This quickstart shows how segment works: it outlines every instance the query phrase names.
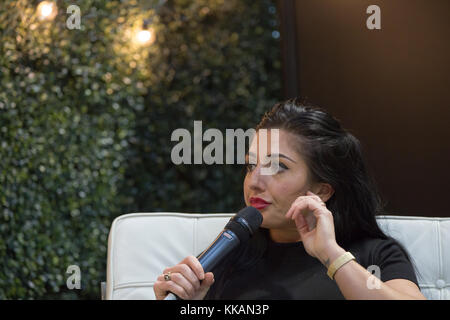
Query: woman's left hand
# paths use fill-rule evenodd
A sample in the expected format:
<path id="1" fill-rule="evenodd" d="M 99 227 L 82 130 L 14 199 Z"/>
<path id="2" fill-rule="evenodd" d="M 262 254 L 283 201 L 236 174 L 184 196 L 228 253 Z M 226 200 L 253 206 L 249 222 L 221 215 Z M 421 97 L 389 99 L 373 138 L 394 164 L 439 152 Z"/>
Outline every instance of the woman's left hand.
<path id="1" fill-rule="evenodd" d="M 320 197 L 309 191 L 305 194 L 307 195 L 298 197 L 292 204 L 290 208 L 286 214 L 286 218 L 294 220 L 298 231 L 301 237 L 304 247 L 308 254 L 319 259 L 323 264 L 327 258 L 329 249 L 330 250 L 337 247 L 332 213 L 327 208 L 325 204 Z M 311 215 L 315 217 L 316 223 L 315 228 L 310 229 L 306 217 Z"/>

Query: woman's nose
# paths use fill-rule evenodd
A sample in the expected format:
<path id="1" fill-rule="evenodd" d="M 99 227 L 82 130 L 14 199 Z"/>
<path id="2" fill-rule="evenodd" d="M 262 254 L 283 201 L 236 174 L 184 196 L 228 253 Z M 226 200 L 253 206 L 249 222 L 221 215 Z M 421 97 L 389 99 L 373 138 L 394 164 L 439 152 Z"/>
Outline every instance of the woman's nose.
<path id="1" fill-rule="evenodd" d="M 249 187 L 253 190 L 264 190 L 265 186 L 265 176 L 261 174 L 261 166 L 258 164 L 250 173 L 248 178 L 249 180 Z"/>

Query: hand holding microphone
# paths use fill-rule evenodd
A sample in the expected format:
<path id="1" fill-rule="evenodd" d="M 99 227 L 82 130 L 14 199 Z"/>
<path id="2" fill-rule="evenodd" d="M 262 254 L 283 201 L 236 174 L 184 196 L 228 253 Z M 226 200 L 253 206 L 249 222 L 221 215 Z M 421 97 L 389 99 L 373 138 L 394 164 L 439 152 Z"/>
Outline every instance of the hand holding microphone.
<path id="1" fill-rule="evenodd" d="M 262 216 L 260 212 L 253 207 L 246 207 L 233 216 L 227 224 L 224 229 L 207 249 L 197 258 L 190 256 L 182 260 L 179 264 L 165 269 L 164 274 L 159 276 L 154 286 L 155 297 L 159 300 L 175 300 L 177 296 L 183 299 L 203 299 L 214 282 L 214 276 L 211 271 L 232 251 L 240 245 L 245 244 L 262 223 Z"/>
<path id="2" fill-rule="evenodd" d="M 155 295 L 157 300 L 163 300 L 168 296 L 168 292 L 171 292 L 177 296 L 184 300 L 202 300 L 207 293 L 210 287 L 214 282 L 214 277 L 212 272 L 205 273 L 202 266 L 197 258 L 193 256 L 188 256 L 175 266 L 167 268 L 163 271 L 164 274 L 159 276 L 154 286 Z"/>

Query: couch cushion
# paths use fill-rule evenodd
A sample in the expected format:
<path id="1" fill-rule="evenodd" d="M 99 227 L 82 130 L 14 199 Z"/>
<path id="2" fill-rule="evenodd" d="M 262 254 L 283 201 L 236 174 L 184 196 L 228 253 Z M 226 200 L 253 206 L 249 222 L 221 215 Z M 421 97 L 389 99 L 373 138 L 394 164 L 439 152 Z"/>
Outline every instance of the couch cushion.
<path id="1" fill-rule="evenodd" d="M 377 221 L 384 232 L 399 241 L 407 250 L 411 257 L 422 293 L 429 299 L 450 299 L 450 218 L 436 218 L 401 216 L 378 216 Z"/>
<path id="2" fill-rule="evenodd" d="M 174 265 L 188 255 L 198 255 L 213 241 L 233 214 L 229 213 L 203 214 L 173 213 L 162 212 L 158 213 L 136 213 L 123 215 L 115 219 L 111 227 L 109 236 L 107 266 L 107 282 L 106 299 L 154 299 L 153 285 L 155 280 L 162 272 L 166 266 Z M 418 280 L 423 294 L 429 299 L 450 299 L 450 218 L 434 218 L 391 216 L 378 216 L 377 220 L 384 231 L 404 245 L 412 257 L 417 273 Z"/>
<path id="3" fill-rule="evenodd" d="M 142 213 L 122 215 L 114 220 L 109 235 L 107 269 L 107 282 L 106 299 L 154 299 L 153 285 L 156 278 L 161 274 L 165 267 L 176 264 L 188 255 L 198 255 L 213 241 L 233 214 L 195 214 L 163 213 Z"/>

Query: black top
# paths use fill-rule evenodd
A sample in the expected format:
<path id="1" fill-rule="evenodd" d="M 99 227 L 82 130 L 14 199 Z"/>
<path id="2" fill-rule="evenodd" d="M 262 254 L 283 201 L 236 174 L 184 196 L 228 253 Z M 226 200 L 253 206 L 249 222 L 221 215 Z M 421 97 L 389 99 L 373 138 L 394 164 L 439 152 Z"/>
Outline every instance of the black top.
<path id="1" fill-rule="evenodd" d="M 336 283 L 327 276 L 327 270 L 318 259 L 311 257 L 305 250 L 302 242 L 290 243 L 275 243 L 267 236 L 267 246 L 262 257 L 248 268 L 234 272 L 228 272 L 233 264 L 233 259 L 228 259 L 221 267 L 213 271 L 216 281 L 211 287 L 205 299 L 232 299 L 242 300 L 275 299 L 297 300 L 306 299 L 344 299 Z M 372 265 L 380 266 L 380 277 L 382 281 L 401 278 L 406 279 L 418 284 L 413 267 L 407 256 L 394 239 L 365 239 L 345 249 L 354 255 L 358 263 L 366 269 Z"/>

